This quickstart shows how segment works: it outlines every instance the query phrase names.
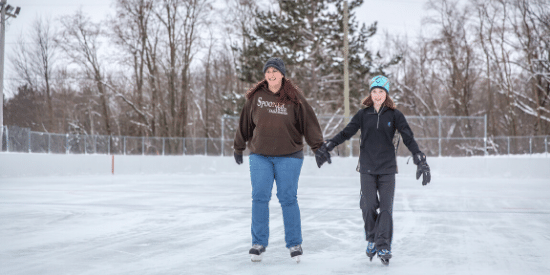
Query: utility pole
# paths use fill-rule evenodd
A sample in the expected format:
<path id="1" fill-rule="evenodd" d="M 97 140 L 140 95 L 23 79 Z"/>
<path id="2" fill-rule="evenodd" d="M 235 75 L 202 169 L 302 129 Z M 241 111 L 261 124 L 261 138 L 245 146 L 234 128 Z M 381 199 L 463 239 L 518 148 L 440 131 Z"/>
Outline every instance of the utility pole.
<path id="1" fill-rule="evenodd" d="M 1 27 L 0 34 L 0 151 L 2 151 L 1 147 L 3 143 L 3 103 L 4 105 L 3 98 L 3 93 L 4 71 L 4 56 L 5 34 L 5 20 L 6 12 L 4 7 L 6 4 L 7 0 L 1 0 L 0 8 L 1 10 L 0 21 L 0 29 Z"/>
<path id="2" fill-rule="evenodd" d="M 344 2 L 344 17 L 343 21 L 344 35 L 344 114 L 345 118 L 344 121 L 346 125 L 349 123 L 350 112 L 349 95 L 349 81 L 348 62 L 349 64 L 348 57 L 349 52 L 348 29 L 348 1 L 346 0 Z M 344 144 L 344 155 L 348 155 L 348 151 L 350 157 L 351 155 L 350 141 L 346 141 Z"/>
<path id="3" fill-rule="evenodd" d="M 0 5 L 1 12 L 0 19 L 0 74 L 0 151 L 2 151 L 2 140 L 4 140 L 4 45 L 6 42 L 6 16 L 16 18 L 21 10 L 20 6 L 16 8 L 15 7 L 15 12 L 11 13 L 14 9 L 12 6 L 8 5 L 8 0 L 1 0 Z"/>
<path id="4" fill-rule="evenodd" d="M 0 152 L 1 148 L 3 139 L 3 94 L 4 72 L 4 58 L 5 36 L 6 16 L 16 18 L 19 13 L 21 9 L 20 7 L 15 8 L 15 12 L 13 7 L 7 4 L 7 0 L 1 0 L 0 3 L 1 14 L 0 17 L 0 26 L 1 30 L 0 31 Z"/>

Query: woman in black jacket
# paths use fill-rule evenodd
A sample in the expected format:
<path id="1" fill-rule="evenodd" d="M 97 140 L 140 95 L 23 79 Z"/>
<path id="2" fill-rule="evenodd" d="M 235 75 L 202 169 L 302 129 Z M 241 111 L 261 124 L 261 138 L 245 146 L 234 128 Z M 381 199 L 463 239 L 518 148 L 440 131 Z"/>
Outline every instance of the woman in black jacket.
<path id="1" fill-rule="evenodd" d="M 413 155 L 414 162 L 417 166 L 417 179 L 423 174 L 423 186 L 431 181 L 430 171 L 425 154 L 420 151 L 412 132 L 404 116 L 396 107 L 389 95 L 389 80 L 385 77 L 380 75 L 375 77 L 371 80 L 370 93 L 362 102 L 367 108 L 359 110 L 348 125 L 339 133 L 331 139 L 327 140 L 316 153 L 321 154 L 331 150 L 336 146 L 351 138 L 361 129 L 359 169 L 361 181 L 361 193 L 360 206 L 362 210 L 366 239 L 368 243 L 366 252 L 370 260 L 377 254 L 384 264 L 388 264 L 391 257 L 391 245 L 393 229 L 392 213 L 395 184 L 395 175 L 397 171 L 395 150 L 393 139 L 397 130 L 401 135 L 404 143 Z"/>

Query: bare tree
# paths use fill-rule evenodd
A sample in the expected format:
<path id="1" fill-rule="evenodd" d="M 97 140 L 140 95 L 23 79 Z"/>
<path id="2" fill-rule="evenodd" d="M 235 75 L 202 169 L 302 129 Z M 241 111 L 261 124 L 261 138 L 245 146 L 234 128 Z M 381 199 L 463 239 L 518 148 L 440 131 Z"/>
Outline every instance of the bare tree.
<path id="1" fill-rule="evenodd" d="M 508 135 L 547 134 L 549 129 L 549 89 L 550 61 L 549 57 L 550 7 L 545 1 L 537 0 L 514 1 L 510 0 L 471 0 L 468 4 L 460 6 L 458 2 L 443 0 L 429 1 L 427 7 L 434 12 L 425 20 L 430 24 L 424 28 L 430 27 L 431 37 L 427 39 L 421 36 L 412 43 L 390 37 L 385 47 L 394 51 L 402 51 L 404 58 L 402 63 L 390 70 L 397 81 L 398 102 L 407 109 L 420 114 L 441 115 L 449 114 L 462 116 L 487 114 L 489 136 Z"/>
<path id="2" fill-rule="evenodd" d="M 20 40 L 15 55 L 11 57 L 11 61 L 15 68 L 18 75 L 22 76 L 23 82 L 31 89 L 36 91 L 44 96 L 46 104 L 45 111 L 48 113 L 42 119 L 46 121 L 45 130 L 54 132 L 58 130 L 56 126 L 56 122 L 54 118 L 53 95 L 52 80 L 54 73 L 57 60 L 57 51 L 54 36 L 55 31 L 53 28 L 50 20 L 39 17 L 33 22 L 31 31 L 29 35 L 30 39 L 30 44 Z"/>
<path id="3" fill-rule="evenodd" d="M 182 20 L 183 42 L 182 55 L 183 63 L 182 61 L 181 75 L 182 95 L 180 105 L 180 112 L 177 117 L 181 119 L 179 132 L 181 136 L 185 136 L 185 128 L 187 124 L 188 115 L 187 108 L 187 104 L 190 84 L 189 83 L 190 66 L 196 53 L 198 52 L 197 45 L 201 36 L 199 32 L 201 27 L 207 26 L 208 22 L 209 14 L 212 10 L 211 0 L 189 0 L 184 2 L 186 12 L 180 15 L 180 20 Z"/>
<path id="4" fill-rule="evenodd" d="M 471 0 L 472 4 L 478 11 L 478 39 L 485 56 L 485 86 L 488 91 L 489 123 L 488 128 L 490 135 L 535 135 L 548 134 L 550 129 L 549 88 L 548 73 L 550 73 L 549 44 L 550 5 L 546 1 L 534 0 L 519 1 L 505 0 Z M 498 151 L 496 143 L 493 150 Z"/>
<path id="5" fill-rule="evenodd" d="M 180 8 L 180 1 L 176 0 L 165 0 L 160 4 L 160 8 L 155 11 L 155 15 L 165 28 L 167 54 L 168 68 L 166 68 L 168 80 L 168 90 L 169 112 L 170 116 L 174 118 L 174 122 L 171 126 L 172 130 L 175 126 L 176 106 L 177 99 L 176 98 L 177 64 L 177 58 L 178 42 L 180 39 L 180 31 L 177 25 L 179 8 Z"/>
<path id="6" fill-rule="evenodd" d="M 200 37 L 199 28 L 203 26 L 212 8 L 210 0 L 164 0 L 155 11 L 155 15 L 164 28 L 164 38 L 166 53 L 166 64 L 163 66 L 167 76 L 169 112 L 171 123 L 169 128 L 172 130 L 171 135 L 180 136 L 186 136 L 185 128 L 187 127 L 190 81 L 190 67 L 194 56 L 199 49 L 197 48 Z"/>
<path id="7" fill-rule="evenodd" d="M 212 77 L 212 63 L 213 49 L 216 42 L 213 36 L 212 29 L 209 29 L 209 34 L 210 36 L 208 50 L 204 64 L 205 75 L 204 76 L 204 93 L 205 117 L 204 121 L 205 137 L 211 137 L 210 128 L 210 121 L 209 112 L 211 103 L 212 85 L 213 80 Z M 217 69 L 215 66 L 213 69 Z"/>
<path id="8" fill-rule="evenodd" d="M 541 1 L 527 0 L 522 0 L 518 1 L 511 1 L 511 6 L 515 9 L 510 19 L 511 26 L 517 42 L 514 45 L 517 51 L 522 53 L 523 59 L 518 61 L 518 63 L 526 73 L 526 80 L 523 84 L 529 89 L 525 92 L 516 92 L 515 94 L 518 98 L 517 107 L 527 115 L 535 117 L 535 121 L 533 124 L 533 130 L 536 135 L 541 132 L 542 123 L 544 120 L 547 130 L 550 120 L 549 97 L 550 89 L 548 89 L 550 77 L 550 61 L 548 57 L 550 52 L 549 46 L 550 42 L 550 4 Z"/>
<path id="9" fill-rule="evenodd" d="M 116 16 L 109 21 L 112 26 L 112 38 L 125 54 L 121 61 L 124 66 L 128 66 L 132 68 L 134 82 L 134 95 L 130 98 L 122 94 L 118 94 L 132 109 L 140 118 L 140 122 L 135 125 L 142 125 L 139 135 L 157 135 L 154 120 L 156 112 L 148 110 L 151 102 L 145 102 L 144 96 L 145 82 L 146 56 L 148 49 L 148 38 L 150 21 L 152 21 L 152 15 L 153 1 L 147 0 L 116 0 Z"/>
<path id="10" fill-rule="evenodd" d="M 468 116 L 472 114 L 470 108 L 472 101 L 473 89 L 476 83 L 477 79 L 476 57 L 473 48 L 473 43 L 467 29 L 469 21 L 470 13 L 468 7 L 460 10 L 455 2 L 444 0 L 433 0 L 428 2 L 428 8 L 435 10 L 439 16 L 432 19 L 432 23 L 436 23 L 440 32 L 439 37 L 432 40 L 439 62 L 438 66 L 445 71 L 445 74 L 438 76 L 441 82 L 449 93 L 452 106 L 454 110 L 454 115 L 461 116 Z"/>
<path id="11" fill-rule="evenodd" d="M 71 62 L 79 66 L 87 76 L 94 81 L 100 101 L 102 116 L 105 126 L 106 134 L 111 136 L 112 132 L 110 117 L 109 97 L 106 89 L 103 64 L 100 59 L 99 55 L 101 44 L 100 39 L 102 38 L 103 32 L 100 25 L 91 21 L 80 9 L 73 15 L 61 18 L 60 22 L 63 28 L 57 40 L 57 44 L 64 52 Z"/>

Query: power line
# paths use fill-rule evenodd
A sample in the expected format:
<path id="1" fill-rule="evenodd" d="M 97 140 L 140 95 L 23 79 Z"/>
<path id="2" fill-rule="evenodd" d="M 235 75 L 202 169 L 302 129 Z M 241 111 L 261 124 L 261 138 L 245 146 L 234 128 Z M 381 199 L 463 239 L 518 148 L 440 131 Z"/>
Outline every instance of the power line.
<path id="1" fill-rule="evenodd" d="M 86 6 L 108 7 L 112 5 L 110 4 L 50 4 L 46 5 L 40 4 L 32 4 L 30 5 L 24 5 L 25 8 L 30 7 L 63 7 L 67 6 L 71 7 Z"/>
<path id="2" fill-rule="evenodd" d="M 72 77 L 68 76 L 70 77 L 52 77 L 48 79 L 51 80 L 64 80 L 68 79 L 75 80 L 96 80 L 92 77 Z M 105 79 L 129 79 L 133 77 L 116 76 L 113 76 L 111 77 L 105 77 Z M 6 80 L 20 80 L 24 81 L 27 79 L 23 78 L 3 78 Z M 36 80 L 39 78 L 35 77 L 37 78 L 32 78 Z"/>

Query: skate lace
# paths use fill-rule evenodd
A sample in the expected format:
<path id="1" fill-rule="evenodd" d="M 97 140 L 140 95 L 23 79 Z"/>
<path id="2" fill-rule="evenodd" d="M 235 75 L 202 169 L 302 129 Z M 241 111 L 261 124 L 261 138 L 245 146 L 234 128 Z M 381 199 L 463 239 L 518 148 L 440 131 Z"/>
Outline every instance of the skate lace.
<path id="1" fill-rule="evenodd" d="M 299 245 L 295 245 L 297 246 L 294 246 L 290 248 L 290 252 L 299 251 L 301 250 L 301 246 Z"/>
<path id="2" fill-rule="evenodd" d="M 368 245 L 367 249 L 372 250 L 374 249 L 375 245 L 373 242 L 369 242 Z"/>
<path id="3" fill-rule="evenodd" d="M 386 249 L 383 249 L 379 252 L 381 252 L 381 254 L 391 254 L 391 252 L 390 251 Z"/>

